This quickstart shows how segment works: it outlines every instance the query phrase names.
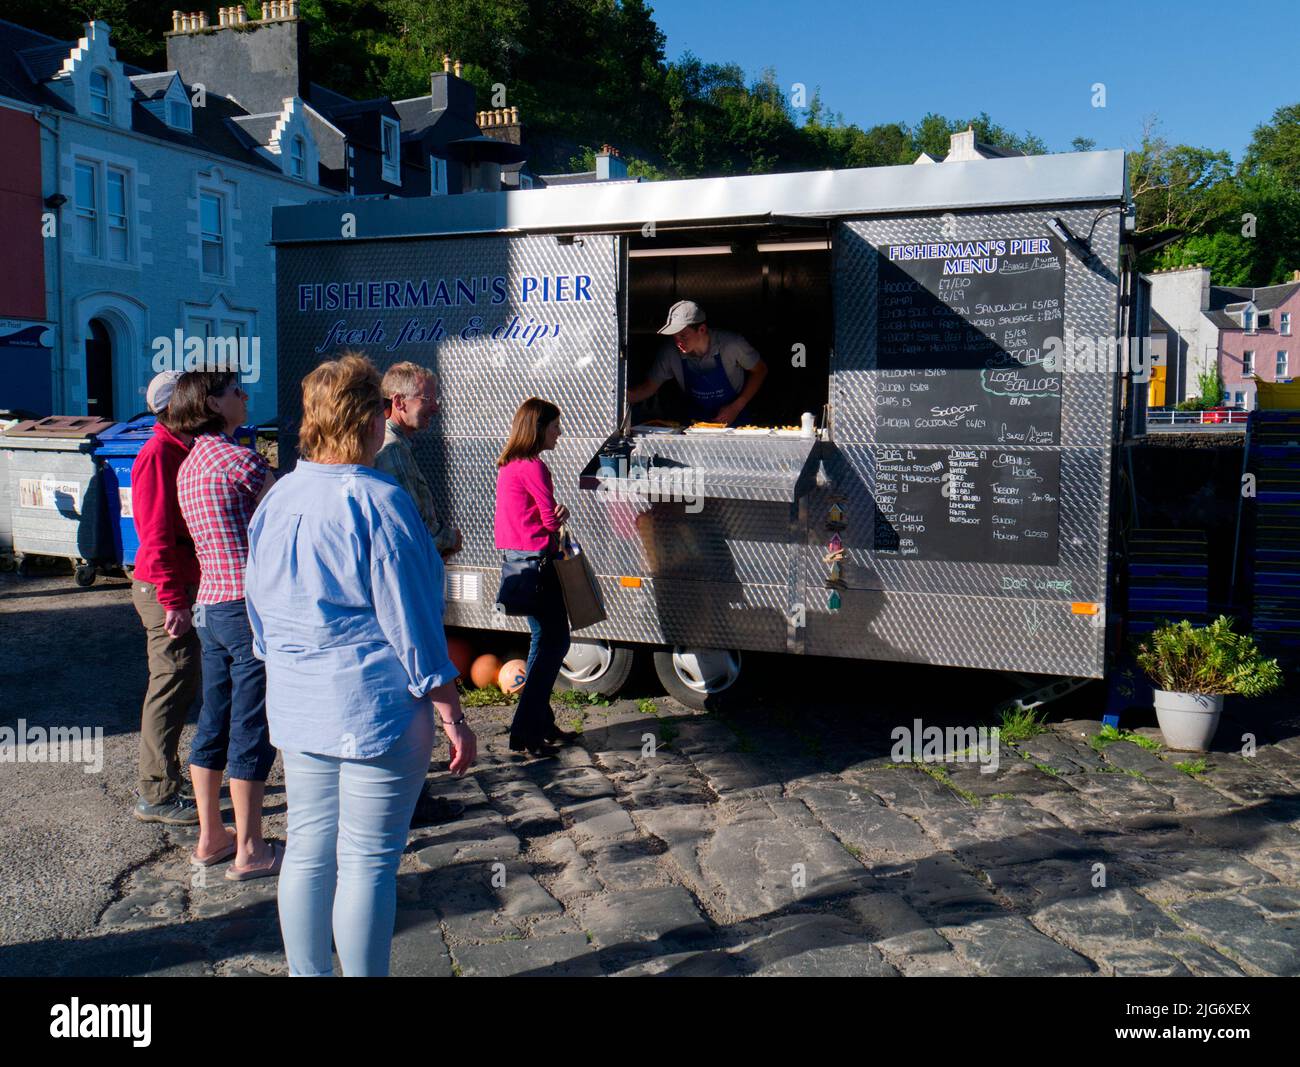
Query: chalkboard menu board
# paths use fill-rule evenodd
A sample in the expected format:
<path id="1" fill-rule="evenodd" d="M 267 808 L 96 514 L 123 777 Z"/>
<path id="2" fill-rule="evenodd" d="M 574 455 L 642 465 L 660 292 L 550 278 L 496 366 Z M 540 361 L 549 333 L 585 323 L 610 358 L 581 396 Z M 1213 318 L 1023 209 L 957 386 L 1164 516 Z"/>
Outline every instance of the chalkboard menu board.
<path id="1" fill-rule="evenodd" d="M 1003 450 L 993 447 L 910 448 L 881 448 L 876 451 L 876 485 L 875 552 L 885 556 L 932 560 L 1055 565 L 1058 561 L 1059 453 L 1052 451 Z"/>
<path id="2" fill-rule="evenodd" d="M 1046 340 L 1062 336 L 1065 307 L 1065 251 L 1056 238 L 1021 235 L 995 239 L 888 245 L 879 247 L 877 361 L 875 400 L 877 440 L 888 442 L 946 443 L 1002 446 L 1059 444 L 1062 374 L 1043 367 Z"/>

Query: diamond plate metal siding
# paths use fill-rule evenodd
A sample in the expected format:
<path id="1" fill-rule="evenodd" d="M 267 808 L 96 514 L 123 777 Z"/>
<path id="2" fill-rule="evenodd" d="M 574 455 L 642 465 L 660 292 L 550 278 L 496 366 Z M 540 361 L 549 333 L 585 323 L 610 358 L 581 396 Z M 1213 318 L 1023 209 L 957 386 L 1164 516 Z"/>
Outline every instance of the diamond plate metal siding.
<path id="1" fill-rule="evenodd" d="M 448 624 L 520 632 L 527 624 L 491 612 L 500 568 L 492 537 L 496 458 L 518 402 L 535 393 L 561 406 L 564 436 L 546 462 L 600 581 L 609 619 L 578 636 L 655 644 L 676 643 L 1085 675 L 1099 674 L 1104 651 L 1103 616 L 1073 615 L 1069 601 L 1103 601 L 1115 379 L 1110 373 L 1067 375 L 1061 413 L 1060 559 L 1056 566 L 1005 566 L 884 558 L 873 552 L 875 245 L 940 237 L 940 215 L 855 220 L 836 226 L 833 257 L 834 347 L 830 388 L 834 443 L 823 446 L 805 473 L 803 501 L 793 506 L 788 491 L 807 457 L 806 443 L 768 439 L 652 438 L 639 445 L 675 462 L 711 467 L 716 481 L 766 479 L 775 486 L 768 500 L 718 499 L 653 503 L 579 489 L 579 473 L 616 426 L 620 380 L 616 246 L 610 237 L 587 237 L 565 245 L 548 236 L 487 236 L 279 247 L 280 408 L 287 455 L 300 417 L 300 378 L 334 350 L 314 351 L 339 317 L 384 327 L 384 345 L 362 346 L 381 368 L 403 358 L 425 363 L 442 373 L 443 416 L 413 444 L 440 507 L 464 532 L 465 548 L 448 566 L 480 575 L 482 598 L 448 603 Z M 437 318 L 431 310 L 355 313 L 297 312 L 294 287 L 306 282 L 505 274 L 514 295 L 523 275 L 591 274 L 593 303 L 564 309 L 560 334 L 528 348 L 460 339 L 470 308 L 441 309 L 447 336 L 439 341 L 386 350 L 407 319 Z M 1046 218 L 1060 216 L 1075 233 L 1091 236 L 1103 270 L 1088 270 L 1072 256 L 1067 259 L 1065 324 L 1081 335 L 1114 336 L 1120 220 L 1100 206 L 1062 210 L 1013 210 L 955 216 L 957 240 L 1043 231 Z M 845 496 L 843 606 L 828 611 L 825 519 L 832 493 Z M 483 312 L 485 318 L 549 321 L 550 305 L 524 306 L 514 300 Z M 651 329 L 660 309 L 632 308 L 631 320 Z M 798 605 L 806 612 L 806 627 L 795 630 L 789 621 Z M 823 484 L 813 488 L 807 475 L 821 465 Z M 640 588 L 623 587 L 619 575 L 642 578 Z"/>

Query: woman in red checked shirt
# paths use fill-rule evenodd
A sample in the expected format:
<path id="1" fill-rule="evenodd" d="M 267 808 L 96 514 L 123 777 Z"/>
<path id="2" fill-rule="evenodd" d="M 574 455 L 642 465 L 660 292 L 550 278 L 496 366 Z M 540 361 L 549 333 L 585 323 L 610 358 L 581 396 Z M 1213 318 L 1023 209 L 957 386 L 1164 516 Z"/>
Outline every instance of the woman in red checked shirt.
<path id="1" fill-rule="evenodd" d="M 233 881 L 278 875 L 283 854 L 281 842 L 267 842 L 262 835 L 262 804 L 266 779 L 276 756 L 267 731 L 265 664 L 254 656 L 252 634 L 244 598 L 244 580 L 248 549 L 248 526 L 257 505 L 274 480 L 268 462 L 254 450 L 235 443 L 231 435 L 248 417 L 248 398 L 233 372 L 190 372 L 179 380 L 172 403 L 174 421 L 195 436 L 190 452 L 179 468 L 177 486 L 180 506 L 202 569 L 193 618 L 202 648 L 203 704 L 191 751 L 190 768 L 200 820 L 200 836 L 191 861 L 204 867 L 235 857 L 225 876 Z M 219 789 L 228 771 L 235 822 L 234 834 L 223 824 Z"/>

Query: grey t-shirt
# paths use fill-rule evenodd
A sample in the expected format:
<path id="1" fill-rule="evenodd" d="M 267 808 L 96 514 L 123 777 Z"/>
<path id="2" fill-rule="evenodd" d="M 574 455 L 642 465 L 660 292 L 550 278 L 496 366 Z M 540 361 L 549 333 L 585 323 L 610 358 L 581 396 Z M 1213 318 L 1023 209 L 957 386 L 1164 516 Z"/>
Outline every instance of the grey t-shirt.
<path id="1" fill-rule="evenodd" d="M 703 372 L 712 371 L 720 358 L 730 384 L 738 392 L 744 387 L 745 371 L 753 369 L 760 359 L 758 351 L 740 334 L 724 330 L 710 328 L 711 354 L 698 359 L 695 364 Z M 678 350 L 672 338 L 667 338 L 650 370 L 649 379 L 660 384 L 674 378 L 680 388 L 685 390 L 684 373 L 682 367 L 684 358 Z"/>

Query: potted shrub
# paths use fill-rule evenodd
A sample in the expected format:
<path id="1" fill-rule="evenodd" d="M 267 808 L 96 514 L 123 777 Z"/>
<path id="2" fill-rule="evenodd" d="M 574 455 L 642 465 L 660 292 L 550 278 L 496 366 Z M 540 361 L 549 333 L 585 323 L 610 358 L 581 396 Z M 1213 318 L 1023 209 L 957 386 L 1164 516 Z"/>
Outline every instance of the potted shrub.
<path id="1" fill-rule="evenodd" d="M 1276 660 L 1264 659 L 1250 636 L 1233 633 L 1231 618 L 1222 616 L 1206 627 L 1195 627 L 1187 620 L 1158 627 L 1139 647 L 1137 661 L 1156 686 L 1154 701 L 1160 728 L 1169 748 L 1184 751 L 1207 751 L 1217 728 L 1225 695 L 1257 696 L 1279 688 L 1283 677 Z"/>

